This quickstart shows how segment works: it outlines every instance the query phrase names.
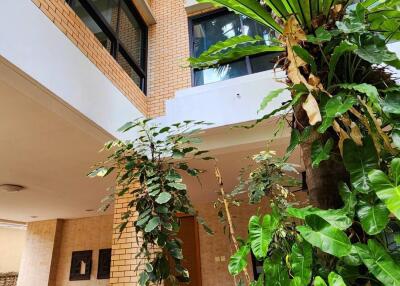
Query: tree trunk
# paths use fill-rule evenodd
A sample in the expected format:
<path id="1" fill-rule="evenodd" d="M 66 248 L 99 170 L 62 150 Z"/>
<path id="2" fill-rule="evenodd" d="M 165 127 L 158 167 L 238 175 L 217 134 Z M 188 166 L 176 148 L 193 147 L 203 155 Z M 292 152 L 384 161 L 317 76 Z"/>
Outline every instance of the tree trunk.
<path id="1" fill-rule="evenodd" d="M 314 206 L 324 209 L 333 208 L 339 208 L 343 204 L 338 191 L 338 184 L 340 181 L 347 182 L 349 177 L 347 172 L 341 162 L 331 158 L 320 163 L 319 167 L 315 168 L 312 167 L 311 152 L 311 142 L 308 142 L 301 144 L 303 155 L 303 161 L 306 173 L 306 179 L 310 202 Z"/>
<path id="2" fill-rule="evenodd" d="M 316 131 L 313 131 L 308 139 L 300 144 L 302 151 L 303 161 L 306 173 L 306 180 L 310 202 L 313 206 L 325 209 L 342 207 L 343 203 L 339 195 L 338 186 L 339 182 L 349 182 L 349 176 L 342 162 L 337 142 L 336 134 L 327 132 L 325 134 L 321 134 Z M 311 156 L 312 153 L 311 148 L 312 144 L 315 140 L 319 140 L 324 144 L 330 136 L 335 141 L 334 148 L 331 153 L 330 159 L 321 162 L 318 167 L 313 168 Z M 307 115 L 301 105 L 300 103 L 295 109 L 294 123 L 293 126 L 301 132 L 304 130 L 304 127 L 309 125 L 309 120 Z"/>

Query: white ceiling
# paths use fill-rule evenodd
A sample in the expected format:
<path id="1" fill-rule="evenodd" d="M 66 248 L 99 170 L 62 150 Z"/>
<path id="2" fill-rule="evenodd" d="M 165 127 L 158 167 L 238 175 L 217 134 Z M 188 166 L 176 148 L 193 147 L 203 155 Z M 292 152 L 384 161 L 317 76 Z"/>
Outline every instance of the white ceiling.
<path id="1" fill-rule="evenodd" d="M 93 164 L 104 158 L 105 154 L 97 152 L 111 136 L 85 117 L 25 75 L 8 63 L 0 60 L 0 184 L 19 184 L 27 188 L 17 193 L 0 192 L 0 220 L 7 220 L 25 222 L 58 218 L 72 218 L 97 215 L 96 211 L 87 213 L 87 209 L 98 210 L 101 199 L 109 193 L 105 190 L 113 184 L 110 179 L 90 179 L 85 176 Z M 224 178 L 225 188 L 229 193 L 237 183 L 237 179 L 240 169 L 251 162 L 245 158 L 267 148 L 266 141 L 272 138 L 274 123 L 270 122 L 250 130 L 226 127 L 211 129 L 203 135 L 204 143 L 201 147 L 211 151 L 218 159 L 218 164 Z M 195 204 L 208 203 L 216 199 L 217 184 L 215 179 L 212 161 L 194 162 L 194 166 L 208 170 L 201 178 L 202 186 L 196 181 L 187 179 L 190 196 Z M 269 145 L 270 149 L 282 154 L 289 142 L 289 134 L 285 130 L 280 138 Z M 292 158 L 292 162 L 300 164 L 300 155 L 297 151 Z"/>
<path id="2" fill-rule="evenodd" d="M 49 91 L 44 89 L 9 64 L 0 61 L 0 184 L 17 184 L 25 186 L 25 190 L 15 193 L 0 192 L 0 219 L 24 222 L 57 218 L 67 218 L 87 216 L 93 216 L 97 212 L 86 212 L 87 208 L 97 210 L 100 204 L 100 200 L 107 194 L 106 189 L 111 183 L 110 181 L 90 179 L 85 176 L 92 165 L 102 159 L 105 155 L 98 152 L 104 142 L 111 138 L 108 134 L 55 97 Z"/>

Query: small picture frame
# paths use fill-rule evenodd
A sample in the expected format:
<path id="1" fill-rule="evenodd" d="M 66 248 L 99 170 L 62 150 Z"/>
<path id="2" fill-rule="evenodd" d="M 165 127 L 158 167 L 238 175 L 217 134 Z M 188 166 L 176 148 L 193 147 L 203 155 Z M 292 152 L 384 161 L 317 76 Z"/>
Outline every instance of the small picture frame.
<path id="1" fill-rule="evenodd" d="M 69 280 L 72 281 L 86 280 L 90 280 L 92 265 L 92 250 L 87 250 L 83 251 L 76 251 L 72 252 L 71 264 Z"/>
<path id="2" fill-rule="evenodd" d="M 98 264 L 97 279 L 108 279 L 110 278 L 111 258 L 111 249 L 100 249 L 99 252 Z"/>

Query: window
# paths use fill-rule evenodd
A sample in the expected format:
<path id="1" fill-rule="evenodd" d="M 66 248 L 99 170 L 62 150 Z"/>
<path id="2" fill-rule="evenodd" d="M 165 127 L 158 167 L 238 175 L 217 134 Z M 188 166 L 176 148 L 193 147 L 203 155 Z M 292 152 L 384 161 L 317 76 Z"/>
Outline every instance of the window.
<path id="1" fill-rule="evenodd" d="M 220 41 L 239 35 L 260 36 L 266 41 L 270 40 L 271 31 L 262 25 L 248 18 L 224 10 L 215 12 L 205 15 L 197 16 L 190 18 L 190 24 L 191 50 L 192 56 L 197 57 L 211 46 Z M 217 68 L 212 68 L 201 70 L 194 70 L 193 75 L 192 84 L 196 86 L 224 80 L 271 69 L 273 66 L 272 60 L 277 56 L 275 52 L 266 54 L 248 57 L 242 59 L 228 64 L 222 65 Z"/>
<path id="2" fill-rule="evenodd" d="M 116 60 L 125 71 L 140 88 L 145 92 L 146 88 L 146 68 L 147 46 L 147 27 L 134 6 L 131 0 L 68 0 L 69 5 L 95 35 L 100 42 Z"/>

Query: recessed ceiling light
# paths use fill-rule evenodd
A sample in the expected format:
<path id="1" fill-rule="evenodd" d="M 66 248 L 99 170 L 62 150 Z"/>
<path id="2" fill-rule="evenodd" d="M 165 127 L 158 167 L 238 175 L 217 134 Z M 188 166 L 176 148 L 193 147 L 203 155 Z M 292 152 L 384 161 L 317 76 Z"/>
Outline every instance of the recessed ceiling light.
<path id="1" fill-rule="evenodd" d="M 29 216 L 32 218 L 38 218 L 38 216 Z"/>
<path id="2" fill-rule="evenodd" d="M 20 185 L 12 184 L 1 184 L 0 187 L 0 191 L 9 192 L 18 192 L 24 189 L 25 189 L 25 187 Z"/>

